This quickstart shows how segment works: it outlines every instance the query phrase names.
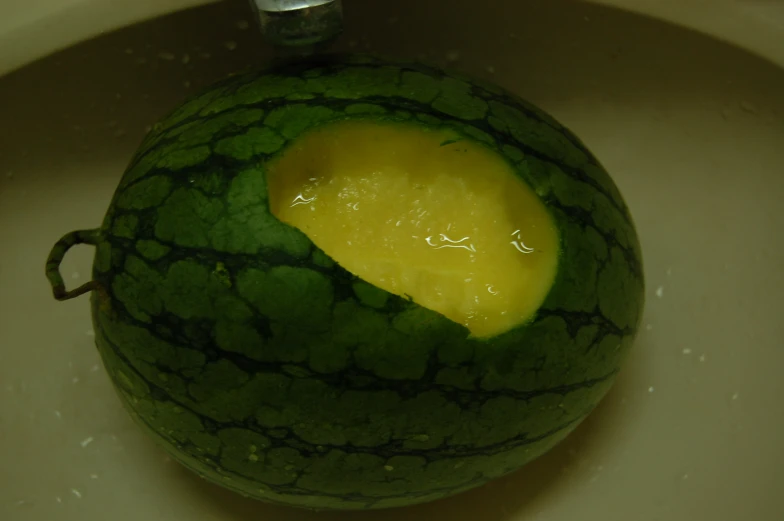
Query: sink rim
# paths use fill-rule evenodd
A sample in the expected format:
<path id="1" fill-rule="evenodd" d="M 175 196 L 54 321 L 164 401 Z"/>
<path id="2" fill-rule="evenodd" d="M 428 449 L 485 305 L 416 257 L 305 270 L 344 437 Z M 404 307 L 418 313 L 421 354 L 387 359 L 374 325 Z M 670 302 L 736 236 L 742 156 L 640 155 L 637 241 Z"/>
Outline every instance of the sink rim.
<path id="1" fill-rule="evenodd" d="M 33 4 L 25 1 L 25 6 L 33 5 L 31 10 L 22 10 L 16 2 L 0 3 L 0 77 L 19 69 L 30 63 L 98 35 L 178 11 L 214 3 L 220 0 L 140 0 L 118 3 L 111 0 L 39 0 Z M 589 2 L 654 18 L 700 32 L 759 55 L 784 68 L 784 46 L 779 45 L 784 37 L 784 5 L 780 5 L 723 0 L 713 0 L 708 13 L 704 3 L 697 0 L 684 0 L 680 2 L 662 2 L 655 0 L 585 0 Z M 345 9 L 351 9 L 349 1 Z"/>

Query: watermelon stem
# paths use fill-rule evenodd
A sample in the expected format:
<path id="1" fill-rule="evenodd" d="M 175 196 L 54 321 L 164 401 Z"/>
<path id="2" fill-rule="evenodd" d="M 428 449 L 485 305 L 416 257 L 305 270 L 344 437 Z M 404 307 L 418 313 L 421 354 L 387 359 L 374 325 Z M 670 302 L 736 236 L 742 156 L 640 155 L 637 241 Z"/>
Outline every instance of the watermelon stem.
<path id="1" fill-rule="evenodd" d="M 63 301 L 72 299 L 99 288 L 99 282 L 92 280 L 71 291 L 66 290 L 64 281 L 59 269 L 65 255 L 74 246 L 80 244 L 97 245 L 101 237 L 100 229 L 93 229 L 89 230 L 80 230 L 71 232 L 63 236 L 53 247 L 48 257 L 46 264 L 46 275 L 52 288 L 54 298 L 59 301 Z"/>

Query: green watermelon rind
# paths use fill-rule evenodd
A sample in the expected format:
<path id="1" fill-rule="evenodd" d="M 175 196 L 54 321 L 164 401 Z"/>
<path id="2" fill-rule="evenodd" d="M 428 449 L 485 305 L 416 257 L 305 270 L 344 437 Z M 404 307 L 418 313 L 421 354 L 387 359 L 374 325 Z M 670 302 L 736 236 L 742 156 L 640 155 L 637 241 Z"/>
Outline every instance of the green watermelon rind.
<path id="1" fill-rule="evenodd" d="M 245 495 L 279 503 L 319 509 L 385 508 L 424 502 L 458 493 L 514 470 L 550 449 L 573 430 L 605 395 L 633 341 L 642 312 L 644 284 L 639 243 L 629 210 L 605 169 L 575 136 L 539 109 L 502 90 L 421 65 L 392 63 L 374 58 L 323 57 L 318 63 L 285 65 L 275 70 L 238 75 L 195 97 L 165 118 L 146 138 L 123 177 L 102 226 L 103 238 L 97 249 L 93 276 L 107 291 L 92 298 L 97 347 L 127 409 L 177 460 L 205 477 Z M 298 231 L 278 221 L 268 212 L 264 165 L 306 130 L 351 117 L 450 128 L 499 152 L 545 203 L 559 229 L 561 247 L 557 277 L 543 305 L 527 323 L 489 340 L 472 339 L 463 327 L 407 299 L 384 292 L 346 272 Z"/>

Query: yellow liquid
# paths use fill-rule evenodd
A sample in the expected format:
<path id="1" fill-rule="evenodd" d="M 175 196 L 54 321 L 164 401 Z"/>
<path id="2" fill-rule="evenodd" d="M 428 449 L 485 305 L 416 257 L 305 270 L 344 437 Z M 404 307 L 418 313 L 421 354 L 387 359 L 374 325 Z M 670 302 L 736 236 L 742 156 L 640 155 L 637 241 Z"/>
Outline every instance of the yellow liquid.
<path id="1" fill-rule="evenodd" d="M 325 125 L 298 138 L 268 169 L 267 176 L 271 211 L 277 218 L 303 231 L 314 243 L 348 271 L 391 293 L 410 296 L 415 302 L 466 326 L 474 337 L 491 337 L 508 330 L 529 318 L 543 302 L 555 278 L 558 256 L 558 234 L 546 207 L 498 154 L 474 141 L 460 138 L 452 131 L 433 130 L 409 124 L 347 121 Z"/>

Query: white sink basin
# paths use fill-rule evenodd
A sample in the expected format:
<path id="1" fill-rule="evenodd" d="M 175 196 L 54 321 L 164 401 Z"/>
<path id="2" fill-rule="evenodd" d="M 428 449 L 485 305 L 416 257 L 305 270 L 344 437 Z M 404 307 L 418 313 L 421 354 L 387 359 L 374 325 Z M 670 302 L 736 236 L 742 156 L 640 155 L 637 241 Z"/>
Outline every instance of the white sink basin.
<path id="1" fill-rule="evenodd" d="M 61 26 L 57 38 L 41 42 L 54 23 L 75 15 L 29 17 L 25 23 L 0 25 L 0 36 L 32 51 L 0 54 L 0 71 L 15 70 L 0 78 L 0 358 L 0 519 L 11 521 L 252 521 L 335 520 L 575 521 L 775 521 L 784 510 L 784 378 L 780 377 L 784 361 L 784 212 L 784 45 L 784 13 L 762 4 L 723 2 L 700 18 L 694 2 L 669 10 L 652 2 L 625 2 L 638 10 L 678 20 L 681 26 L 605 6 L 567 2 L 514 2 L 482 9 L 465 0 L 379 3 L 345 0 L 347 31 L 337 48 L 417 57 L 496 81 L 549 111 L 583 138 L 615 178 L 635 217 L 643 246 L 648 292 L 643 331 L 611 394 L 583 425 L 561 445 L 526 468 L 489 485 L 447 500 L 407 509 L 362 513 L 311 513 L 248 501 L 202 481 L 172 462 L 134 425 L 117 400 L 94 347 L 87 298 L 55 303 L 42 270 L 51 245 L 66 231 L 98 226 L 125 167 L 148 126 L 193 91 L 246 66 L 265 63 L 271 56 L 248 24 L 248 3 L 239 0 L 201 7 L 107 33 L 31 63 L 27 61 L 99 30 Z M 62 267 L 72 287 L 89 278 L 93 251 L 84 247 L 70 253 Z M 193 2 L 172 3 L 118 11 L 111 27 Z"/>

